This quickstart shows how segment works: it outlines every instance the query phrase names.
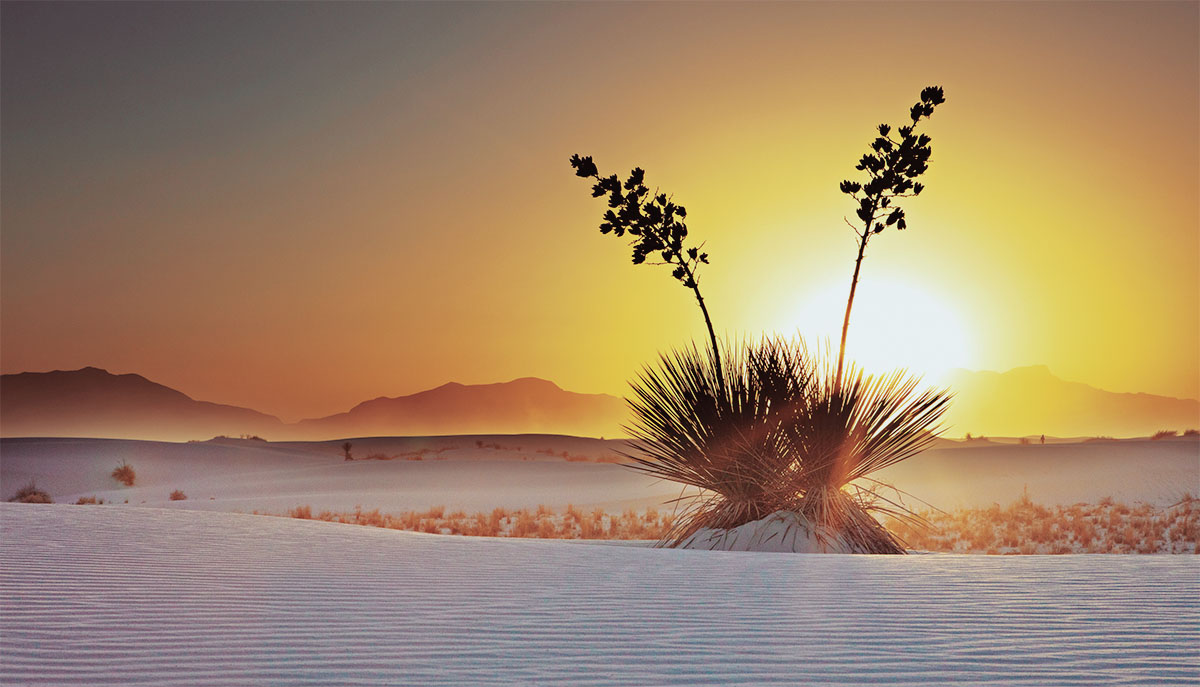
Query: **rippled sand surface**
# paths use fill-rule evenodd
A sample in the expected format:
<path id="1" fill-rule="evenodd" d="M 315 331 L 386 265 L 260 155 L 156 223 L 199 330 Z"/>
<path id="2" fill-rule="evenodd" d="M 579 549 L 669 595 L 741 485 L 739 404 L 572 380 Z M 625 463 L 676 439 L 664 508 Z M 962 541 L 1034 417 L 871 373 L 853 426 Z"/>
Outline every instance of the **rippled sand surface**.
<path id="1" fill-rule="evenodd" d="M 0 504 L 0 684 L 147 685 L 730 685 L 804 684 L 1193 685 L 1200 682 L 1200 560 L 1193 556 L 1049 556 L 1003 557 L 935 555 L 892 557 L 707 552 L 529 540 L 492 540 L 417 534 L 347 525 L 237 514 L 87 506 Z"/>

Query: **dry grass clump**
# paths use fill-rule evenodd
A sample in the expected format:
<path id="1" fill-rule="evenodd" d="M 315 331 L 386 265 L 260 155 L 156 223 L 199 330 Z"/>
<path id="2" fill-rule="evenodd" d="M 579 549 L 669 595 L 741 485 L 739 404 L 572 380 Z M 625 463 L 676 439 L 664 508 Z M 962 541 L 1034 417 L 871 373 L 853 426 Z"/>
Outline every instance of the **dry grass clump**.
<path id="1" fill-rule="evenodd" d="M 47 504 L 54 502 L 47 492 L 37 487 L 35 480 L 31 479 L 29 483 L 20 488 L 8 501 L 20 503 L 42 503 Z"/>
<path id="2" fill-rule="evenodd" d="M 1128 505 L 1106 498 L 1095 504 L 1047 507 L 1034 503 L 1025 495 L 1005 508 L 995 505 L 988 508 L 960 509 L 951 513 L 925 512 L 921 514 L 928 523 L 926 528 L 898 519 L 887 525 L 913 549 L 962 553 L 1016 554 L 1115 553 L 1200 553 L 1200 527 L 1197 516 L 1200 511 L 1200 501 L 1188 495 L 1176 505 L 1161 510 L 1147 504 Z"/>
<path id="3" fill-rule="evenodd" d="M 127 486 L 134 486 L 136 479 L 136 474 L 133 468 L 124 461 L 120 465 L 112 471 L 111 476 L 117 481 Z"/>
<path id="4" fill-rule="evenodd" d="M 103 504 L 104 500 L 95 496 L 89 496 L 85 497 L 81 497 L 77 500 L 76 505 L 96 505 Z"/>
<path id="5" fill-rule="evenodd" d="M 176 489 L 171 492 L 169 496 L 169 500 L 174 501 L 186 500 L 187 498 L 186 494 L 181 490 Z"/>
<path id="6" fill-rule="evenodd" d="M 561 514 L 544 505 L 531 509 L 512 510 L 497 508 L 489 512 L 466 513 L 460 509 L 447 514 L 445 507 L 439 506 L 423 511 L 411 511 L 395 514 L 382 513 L 377 509 L 368 511 L 358 508 L 351 512 L 322 511 L 314 516 L 309 505 L 292 508 L 287 515 L 295 518 L 364 525 L 408 531 L 453 535 L 556 539 L 656 540 L 662 538 L 674 525 L 674 518 L 650 507 L 641 513 L 629 508 L 621 513 L 609 513 L 598 509 L 586 514 L 570 504 Z"/>

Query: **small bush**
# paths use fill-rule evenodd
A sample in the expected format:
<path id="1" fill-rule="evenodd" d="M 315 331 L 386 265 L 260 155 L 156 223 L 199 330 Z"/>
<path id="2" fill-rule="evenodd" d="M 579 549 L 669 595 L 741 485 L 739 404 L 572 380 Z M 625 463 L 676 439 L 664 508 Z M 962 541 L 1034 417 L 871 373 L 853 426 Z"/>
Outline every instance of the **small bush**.
<path id="1" fill-rule="evenodd" d="M 186 500 L 187 498 L 186 494 L 181 490 L 176 489 L 169 494 L 169 499 L 173 501 L 177 501 Z"/>
<path id="2" fill-rule="evenodd" d="M 112 471 L 111 476 L 117 481 L 127 486 L 134 486 L 136 479 L 136 474 L 133 468 L 123 461 L 122 464 Z"/>
<path id="3" fill-rule="evenodd" d="M 94 496 L 90 496 L 86 497 L 81 497 L 77 500 L 76 505 L 91 505 L 102 504 L 104 503 L 103 499 L 99 499 Z"/>
<path id="4" fill-rule="evenodd" d="M 1177 436 L 1177 432 L 1173 430 L 1161 430 L 1152 435 L 1151 440 L 1157 441 L 1166 438 L 1171 438 Z"/>
<path id="5" fill-rule="evenodd" d="M 1183 436 L 1188 437 L 1196 436 L 1200 435 L 1200 430 L 1194 429 L 1188 429 L 1183 432 Z"/>
<path id="6" fill-rule="evenodd" d="M 34 480 L 31 480 L 28 484 L 19 489 L 14 496 L 9 499 L 9 502 L 28 503 L 54 503 L 48 493 L 38 488 Z"/>

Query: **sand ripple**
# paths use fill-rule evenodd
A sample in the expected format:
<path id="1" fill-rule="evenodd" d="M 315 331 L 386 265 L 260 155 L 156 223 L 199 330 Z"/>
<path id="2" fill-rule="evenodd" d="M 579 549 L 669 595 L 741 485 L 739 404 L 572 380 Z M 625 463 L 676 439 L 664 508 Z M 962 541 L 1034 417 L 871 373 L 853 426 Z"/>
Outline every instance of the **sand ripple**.
<path id="1" fill-rule="evenodd" d="M 454 538 L 257 516 L 128 508 L 0 504 L 0 683 L 7 684 L 138 685 L 713 685 L 879 684 L 1130 685 L 1198 684 L 1200 674 L 1200 558 L 1187 556 L 1091 556 L 1003 557 L 935 555 L 888 557 L 669 551 L 572 543 Z"/>

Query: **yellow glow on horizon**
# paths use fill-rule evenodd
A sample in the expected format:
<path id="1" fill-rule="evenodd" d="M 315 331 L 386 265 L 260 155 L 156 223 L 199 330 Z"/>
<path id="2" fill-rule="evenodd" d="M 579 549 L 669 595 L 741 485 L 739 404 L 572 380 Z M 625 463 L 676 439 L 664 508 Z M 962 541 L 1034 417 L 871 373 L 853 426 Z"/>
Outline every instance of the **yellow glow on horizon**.
<path id="1" fill-rule="evenodd" d="M 918 286 L 910 281 L 890 276 L 870 277 L 864 265 L 864 276 L 860 281 L 851 315 L 847 341 L 847 360 L 872 373 L 888 372 L 901 367 L 922 378 L 927 383 L 940 383 L 952 369 L 970 367 L 973 362 L 971 335 L 963 317 L 949 299 Z M 848 276 L 844 283 L 831 283 L 815 290 L 797 307 L 791 316 L 795 327 L 811 345 L 830 343 L 835 357 L 849 286 Z"/>

